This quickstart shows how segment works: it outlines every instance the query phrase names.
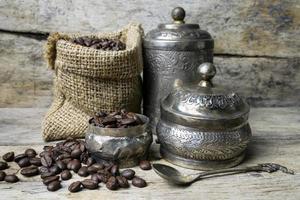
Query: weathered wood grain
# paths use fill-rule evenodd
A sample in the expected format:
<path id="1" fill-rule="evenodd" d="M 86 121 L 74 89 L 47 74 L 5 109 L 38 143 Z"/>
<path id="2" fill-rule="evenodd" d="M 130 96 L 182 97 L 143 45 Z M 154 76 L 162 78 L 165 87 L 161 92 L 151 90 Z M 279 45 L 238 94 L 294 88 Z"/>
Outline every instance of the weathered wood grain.
<path id="1" fill-rule="evenodd" d="M 42 107 L 49 106 L 51 98 L 52 73 L 47 68 L 43 59 L 42 52 L 43 54 L 43 46 L 45 42 L 30 38 L 3 33 L 0 32 L 0 107 L 10 107 L 8 106 L 17 107 Z"/>
<path id="2" fill-rule="evenodd" d="M 295 170 L 296 175 L 289 175 L 278 172 L 272 174 L 262 173 L 251 173 L 228 176 L 222 176 L 211 178 L 201 180 L 188 187 L 179 187 L 171 185 L 166 182 L 154 173 L 154 171 L 143 171 L 136 167 L 134 168 L 139 176 L 144 177 L 148 182 L 148 187 L 143 189 L 132 187 L 127 190 L 122 189 L 114 192 L 108 191 L 104 185 L 100 183 L 100 189 L 93 191 L 89 191 L 85 190 L 79 193 L 72 194 L 67 191 L 68 186 L 72 181 L 84 179 L 75 175 L 74 179 L 62 182 L 63 188 L 57 192 L 48 192 L 39 177 L 29 178 L 24 178 L 18 173 L 22 181 L 15 184 L 8 184 L 0 181 L 0 193 L 1 199 L 69 199 L 113 199 L 223 199 L 237 199 L 241 200 L 256 199 L 280 199 L 292 200 L 300 198 L 300 149 L 299 145 L 300 141 L 300 118 L 299 114 L 300 108 L 256 108 L 251 110 L 250 121 L 253 133 L 253 139 L 248 149 L 247 156 L 245 160 L 241 166 L 245 166 L 259 163 L 272 162 L 279 163 Z M 36 109 L 0 109 L 0 134 L 1 138 L 0 145 L 0 155 L 12 150 L 18 153 L 22 153 L 27 147 L 32 147 L 40 151 L 43 145 L 34 135 L 39 133 L 21 132 L 25 136 L 20 139 L 20 134 L 16 132 L 2 132 L 4 126 L 11 127 L 13 123 L 8 123 L 2 119 L 14 119 L 15 127 L 24 128 L 32 126 L 34 130 L 38 130 L 36 119 L 39 119 L 43 112 Z M 18 167 L 14 163 L 10 163 L 10 168 L 5 172 L 10 173 L 14 173 L 18 171 Z M 7 135 L 15 134 L 15 139 L 10 138 L 11 143 L 5 142 Z M 187 173 L 195 173 L 195 171 L 175 167 Z M 152 149 L 156 155 L 158 149 L 155 144 Z M 153 160 L 156 162 L 169 164 L 162 160 Z M 22 142 L 28 138 L 32 137 L 32 141 Z M 29 119 L 22 124 L 23 117 Z"/>
<path id="3" fill-rule="evenodd" d="M 300 58 L 284 58 L 280 59 L 253 57 L 255 58 L 241 57 L 215 56 L 214 61 L 217 68 L 217 74 L 214 80 L 216 83 L 227 86 L 237 91 L 247 98 L 249 103 L 253 106 L 300 106 Z M 42 55 L 44 45 L 46 41 L 5 33 L 0 33 L 0 107 L 49 107 L 51 101 L 52 75 L 52 71 L 48 69 Z"/>
<path id="4" fill-rule="evenodd" d="M 167 0 L 163 1 L 157 0 L 137 0 L 129 1 L 119 0 L 115 1 L 105 0 L 100 1 L 96 0 L 85 1 L 77 0 L 62 1 L 58 0 L 49 1 L 39 0 L 29 0 L 25 1 L 15 0 L 2 0 L 0 3 L 0 29 L 13 31 L 34 32 L 50 32 L 57 31 L 74 32 L 78 31 L 85 32 L 92 32 L 108 30 L 114 30 L 123 26 L 131 21 L 139 21 L 147 31 L 156 27 L 158 23 L 162 23 L 171 22 L 170 12 L 174 6 L 181 6 L 185 8 L 187 13 L 186 22 L 199 23 L 203 30 L 207 30 L 214 36 L 216 43 L 215 53 L 250 55 L 273 56 L 278 57 L 299 57 L 300 39 L 300 8 L 298 0 L 270 0 L 266 1 L 260 0 L 253 1 L 235 0 L 229 0 L 225 1 L 221 0 L 186 0 L 182 1 L 176 0 Z"/>

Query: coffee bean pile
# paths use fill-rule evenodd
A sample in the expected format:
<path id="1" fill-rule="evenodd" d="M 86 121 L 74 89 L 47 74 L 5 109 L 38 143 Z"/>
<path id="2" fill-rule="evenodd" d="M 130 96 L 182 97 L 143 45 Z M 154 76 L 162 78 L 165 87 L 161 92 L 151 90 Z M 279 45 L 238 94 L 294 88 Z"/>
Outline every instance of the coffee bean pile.
<path id="1" fill-rule="evenodd" d="M 19 181 L 19 178 L 14 174 L 6 174 L 3 170 L 10 168 L 7 162 L 11 162 L 13 161 L 17 163 L 21 169 L 20 173 L 26 177 L 40 176 L 44 185 L 46 186 L 48 191 L 58 191 L 61 187 L 61 181 L 65 181 L 72 178 L 72 171 L 80 176 L 85 178 L 84 180 L 71 183 L 67 189 L 71 192 L 78 192 L 84 189 L 93 190 L 98 188 L 100 183 L 104 183 L 109 190 L 116 190 L 120 188 L 126 188 L 130 187 L 129 180 L 133 186 L 141 188 L 147 186 L 146 181 L 136 175 L 134 170 L 130 169 L 126 169 L 120 172 L 119 167 L 116 163 L 109 161 L 102 160 L 101 162 L 96 163 L 87 150 L 85 141 L 70 138 L 57 144 L 53 146 L 44 146 L 43 151 L 38 155 L 34 149 L 29 148 L 23 153 L 15 156 L 14 152 L 8 152 L 1 157 L 5 161 L 0 161 L 0 181 L 5 181 L 8 183 L 14 183 Z M 140 162 L 140 169 L 147 170 L 151 169 L 151 165 L 149 161 L 144 160 Z"/>
<path id="2" fill-rule="evenodd" d="M 127 110 L 122 109 L 121 111 L 117 111 L 112 113 L 100 112 L 96 113 L 95 115 L 89 122 L 95 126 L 106 128 L 126 128 L 143 124 L 143 121 L 139 118 L 137 114 L 130 112 L 125 111 Z"/>
<path id="3" fill-rule="evenodd" d="M 78 37 L 80 38 L 73 39 L 72 42 L 76 44 L 78 44 L 82 46 L 89 47 L 96 49 L 107 51 L 114 51 L 125 50 L 126 46 L 124 43 L 117 39 L 113 39 L 103 38 L 100 39 L 96 38 L 82 37 Z"/>

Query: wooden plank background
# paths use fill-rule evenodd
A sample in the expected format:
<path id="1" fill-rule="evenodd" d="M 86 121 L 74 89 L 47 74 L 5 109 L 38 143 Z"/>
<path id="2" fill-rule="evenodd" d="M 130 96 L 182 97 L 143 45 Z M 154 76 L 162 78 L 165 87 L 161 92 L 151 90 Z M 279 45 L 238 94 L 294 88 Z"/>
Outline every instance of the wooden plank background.
<path id="1" fill-rule="evenodd" d="M 55 0 L 50 1 L 44 0 L 1 0 L 0 6 L 0 107 L 49 107 L 51 100 L 52 72 L 48 70 L 42 56 L 43 48 L 47 34 L 54 31 L 77 32 L 99 32 L 119 29 L 131 21 L 141 22 L 146 32 L 154 28 L 160 23 L 171 22 L 170 12 L 174 6 L 182 6 L 187 10 L 186 22 L 199 24 L 202 29 L 209 31 L 215 40 L 215 63 L 218 69 L 218 73 L 215 82 L 233 87 L 246 97 L 252 106 L 300 106 L 300 100 L 300 5 L 299 0 L 255 0 L 251 1 L 237 0 L 167 0 L 163 1 L 155 0 L 135 0 L 131 1 L 119 0 L 114 1 L 106 0 L 92 0 L 88 1 L 74 0 L 65 1 Z"/>

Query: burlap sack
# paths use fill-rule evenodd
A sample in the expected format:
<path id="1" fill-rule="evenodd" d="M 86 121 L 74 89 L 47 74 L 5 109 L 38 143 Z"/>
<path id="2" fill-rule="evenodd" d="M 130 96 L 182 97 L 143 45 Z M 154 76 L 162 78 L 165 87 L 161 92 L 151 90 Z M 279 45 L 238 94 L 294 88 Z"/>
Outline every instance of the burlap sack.
<path id="1" fill-rule="evenodd" d="M 87 126 L 87 122 L 91 115 L 100 110 L 110 112 L 124 108 L 130 111 L 136 112 L 140 112 L 140 106 L 142 97 L 140 72 L 141 73 L 143 67 L 141 49 L 141 37 L 143 32 L 139 24 L 130 24 L 120 31 L 111 33 L 83 35 L 75 34 L 64 34 L 54 33 L 49 36 L 45 54 L 50 68 L 55 71 L 54 86 L 54 99 L 52 104 L 42 123 L 43 137 L 45 141 L 64 139 L 70 136 L 75 137 L 83 137 Z M 77 45 L 69 41 L 69 40 L 81 36 L 86 36 L 98 38 L 118 38 L 126 44 L 126 49 L 122 51 L 103 51 Z"/>

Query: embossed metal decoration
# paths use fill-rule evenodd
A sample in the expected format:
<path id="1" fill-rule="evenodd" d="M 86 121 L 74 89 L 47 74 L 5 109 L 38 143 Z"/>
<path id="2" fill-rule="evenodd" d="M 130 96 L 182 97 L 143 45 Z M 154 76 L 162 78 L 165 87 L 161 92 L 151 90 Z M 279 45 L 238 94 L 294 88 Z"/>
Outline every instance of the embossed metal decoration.
<path id="1" fill-rule="evenodd" d="M 173 23 L 167 24 L 160 24 L 157 29 L 151 30 L 145 37 L 143 41 L 144 70 L 143 73 L 143 108 L 144 114 L 150 118 L 150 126 L 151 130 L 155 135 L 156 131 L 156 125 L 159 119 L 160 113 L 159 100 L 168 94 L 172 88 L 173 83 L 176 78 L 180 78 L 183 82 L 192 82 L 199 81 L 199 77 L 195 73 L 198 66 L 204 62 L 213 62 L 213 53 L 214 41 L 208 32 L 201 30 L 198 24 L 185 24 L 184 20 L 185 12 L 183 8 L 177 7 L 172 12 Z"/>
<path id="2" fill-rule="evenodd" d="M 149 118 L 143 115 L 137 114 L 144 124 L 126 128 L 104 128 L 95 126 L 90 123 L 87 131 L 85 139 L 87 144 L 87 147 L 91 154 L 96 160 L 100 159 L 111 160 L 116 162 L 122 167 L 132 167 L 138 164 L 139 160 L 143 158 L 148 152 L 150 146 L 152 142 L 152 134 L 148 130 Z"/>
<path id="3" fill-rule="evenodd" d="M 204 63 L 198 67 L 198 74 L 202 80 L 197 84 L 184 84 L 179 80 L 175 81 L 173 91 L 161 101 L 161 118 L 157 126 L 157 134 L 160 145 L 160 150 L 163 157 L 167 160 L 173 163 L 187 168 L 207 170 L 231 167 L 237 165 L 243 160 L 246 148 L 251 138 L 251 130 L 248 121 L 249 106 L 242 97 L 226 88 L 213 85 L 211 81 L 216 72 L 215 67 L 210 63 Z"/>

